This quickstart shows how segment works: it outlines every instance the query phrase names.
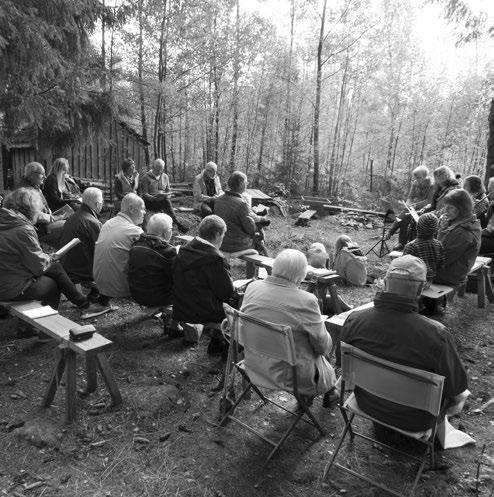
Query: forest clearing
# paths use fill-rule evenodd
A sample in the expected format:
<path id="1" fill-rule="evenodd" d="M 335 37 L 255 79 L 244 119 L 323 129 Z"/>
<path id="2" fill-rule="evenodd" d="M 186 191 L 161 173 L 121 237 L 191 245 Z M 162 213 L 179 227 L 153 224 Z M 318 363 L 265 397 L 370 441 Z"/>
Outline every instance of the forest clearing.
<path id="1" fill-rule="evenodd" d="M 64 426 L 64 389 L 60 390 L 52 407 L 41 410 L 38 406 L 52 367 L 53 346 L 37 344 L 36 340 L 15 340 L 12 318 L 0 319 L 0 382 L 2 394 L 0 401 L 0 492 L 5 495 L 62 496 L 220 496 L 381 496 L 381 492 L 335 469 L 324 483 L 320 481 L 323 468 L 342 429 L 342 419 L 338 410 L 322 409 L 317 399 L 314 412 L 329 434 L 321 439 L 310 426 L 299 426 L 281 451 L 266 469 L 261 468 L 268 451 L 267 446 L 253 435 L 230 424 L 223 428 L 217 427 L 220 392 L 210 392 L 221 364 L 206 354 L 206 337 L 196 348 L 184 347 L 180 339 L 170 340 L 162 336 L 162 325 L 145 317 L 144 309 L 128 300 L 119 300 L 119 310 L 95 320 L 97 330 L 114 342 L 110 362 L 124 400 L 120 408 L 112 409 L 108 395 L 102 386 L 92 395 L 79 399 L 81 408 L 78 422 Z M 450 328 L 468 373 L 471 394 L 463 413 L 451 422 L 472 436 L 477 444 L 439 452 L 441 471 L 425 472 L 416 495 L 431 497 L 460 496 L 491 496 L 493 487 L 492 456 L 493 410 L 476 411 L 493 396 L 494 375 L 493 303 L 482 309 L 476 307 L 476 295 L 467 293 L 464 298 L 455 298 L 440 319 Z M 276 217 L 267 234 L 269 250 L 274 254 L 285 247 L 297 247 L 305 251 L 313 241 L 323 241 L 330 247 L 337 235 L 348 231 L 342 215 L 312 220 L 309 228 L 293 227 L 293 219 Z M 400 491 L 407 480 L 412 465 L 370 445 L 359 442 L 357 452 L 343 453 L 360 468 Z M 280 433 L 289 421 L 287 417 L 268 406 L 260 408 L 254 398 L 241 409 L 267 436 Z M 376 289 L 373 285 L 361 288 L 339 286 L 338 291 L 352 306 L 371 301 Z M 366 251 L 379 237 L 379 228 L 352 230 L 352 236 Z M 385 261 L 370 255 L 375 272 L 382 275 Z M 62 307 L 63 314 L 73 318 L 75 311 L 67 301 Z M 290 407 L 295 402 L 286 394 L 274 394 Z M 234 277 L 244 277 L 244 265 L 234 267 Z M 83 364 L 79 363 L 78 386 L 84 385 Z M 485 443 L 488 458 L 480 458 Z M 365 430 L 373 430 L 367 422 Z"/>

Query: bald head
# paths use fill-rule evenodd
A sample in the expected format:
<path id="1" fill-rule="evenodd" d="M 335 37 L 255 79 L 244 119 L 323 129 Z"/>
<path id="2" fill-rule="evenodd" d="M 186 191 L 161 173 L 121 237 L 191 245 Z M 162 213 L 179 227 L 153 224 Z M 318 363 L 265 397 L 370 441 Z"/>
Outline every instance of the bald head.
<path id="1" fill-rule="evenodd" d="M 163 173 L 165 165 L 164 161 L 163 160 L 158 158 L 153 161 L 152 167 L 152 171 L 155 176 L 158 176 Z"/>
<path id="2" fill-rule="evenodd" d="M 142 224 L 145 212 L 144 201 L 137 195 L 133 193 L 129 193 L 122 199 L 121 206 L 121 212 L 126 215 L 130 217 L 133 222 L 137 225 Z"/>
<path id="3" fill-rule="evenodd" d="M 172 226 L 173 222 L 170 216 L 166 214 L 162 213 L 158 213 L 151 216 L 147 224 L 147 233 L 158 237 L 163 238 L 167 241 L 169 241 L 171 237 L 172 233 Z"/>
<path id="4" fill-rule="evenodd" d="M 101 190 L 97 188 L 93 187 L 88 187 L 82 194 L 82 203 L 86 205 L 98 214 L 101 210 L 103 205 L 103 195 Z"/>

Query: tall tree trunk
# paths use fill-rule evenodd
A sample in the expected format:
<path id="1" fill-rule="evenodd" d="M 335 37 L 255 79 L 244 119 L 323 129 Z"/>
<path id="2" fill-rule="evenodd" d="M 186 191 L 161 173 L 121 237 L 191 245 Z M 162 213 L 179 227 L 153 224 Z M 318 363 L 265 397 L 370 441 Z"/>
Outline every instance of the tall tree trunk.
<path id="1" fill-rule="evenodd" d="M 485 180 L 487 185 L 489 178 L 494 176 L 494 98 L 492 98 L 490 108 L 488 122 L 489 132 L 487 142 L 487 152 L 486 167 Z"/>
<path id="2" fill-rule="evenodd" d="M 349 55 L 347 51 L 345 66 L 340 89 L 339 100 L 337 113 L 333 136 L 331 154 L 329 164 L 328 194 L 332 195 L 335 189 L 336 182 L 336 178 L 335 174 L 336 170 L 337 150 L 339 141 L 341 121 L 342 117 L 345 99 L 346 86 L 347 74 L 349 62 Z"/>
<path id="3" fill-rule="evenodd" d="M 106 91 L 106 55 L 105 32 L 105 16 L 104 12 L 105 6 L 105 0 L 102 0 L 103 13 L 101 19 L 101 36 L 102 34 L 101 43 L 101 56 L 102 62 L 101 83 L 104 91 Z"/>
<path id="4" fill-rule="evenodd" d="M 293 53 L 294 33 L 295 7 L 295 0 L 291 0 L 290 27 L 290 39 L 289 54 L 286 72 L 286 90 L 285 107 L 284 124 L 282 144 L 282 160 L 283 170 L 287 173 L 291 170 L 289 147 L 291 119 L 291 77 Z M 289 181 L 292 178 L 288 178 Z"/>
<path id="5" fill-rule="evenodd" d="M 320 160 L 319 134 L 320 120 L 321 93 L 322 79 L 322 54 L 324 39 L 325 17 L 326 12 L 327 0 L 324 0 L 322 11 L 319 38 L 317 52 L 316 86 L 316 90 L 314 110 L 313 139 L 313 154 L 314 158 L 313 165 L 313 186 L 312 190 L 314 195 L 319 195 L 319 182 Z"/>
<path id="6" fill-rule="evenodd" d="M 238 125 L 239 101 L 239 92 L 238 85 L 240 69 L 240 8 L 239 6 L 240 0 L 236 0 L 236 41 L 234 65 L 234 76 L 233 103 L 233 112 L 232 135 L 230 159 L 229 164 L 231 173 L 235 170 L 236 149 L 237 145 Z"/>
<path id="7" fill-rule="evenodd" d="M 162 131 L 161 127 L 163 121 L 162 117 L 163 95 L 163 85 L 166 75 L 166 37 L 167 15 L 167 0 L 163 0 L 163 16 L 161 21 L 158 57 L 158 75 L 159 89 L 157 97 L 155 117 L 154 125 L 153 140 L 154 155 L 158 158 L 162 156 L 161 145 L 161 137 Z"/>
<path id="8" fill-rule="evenodd" d="M 143 77 L 143 0 L 139 0 L 138 5 L 139 32 L 138 49 L 138 77 L 139 93 L 140 111 L 142 134 L 143 139 L 147 141 L 147 126 L 145 108 Z M 149 150 L 146 144 L 144 148 L 146 166 L 149 166 L 150 162 Z"/>

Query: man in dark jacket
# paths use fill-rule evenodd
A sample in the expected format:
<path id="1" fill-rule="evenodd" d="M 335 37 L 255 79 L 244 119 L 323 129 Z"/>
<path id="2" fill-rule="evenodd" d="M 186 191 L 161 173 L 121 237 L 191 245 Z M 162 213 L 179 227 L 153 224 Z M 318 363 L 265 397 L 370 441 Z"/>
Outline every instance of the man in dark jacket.
<path id="1" fill-rule="evenodd" d="M 249 206 L 242 196 L 246 189 L 247 183 L 247 178 L 245 174 L 238 171 L 233 172 L 228 181 L 229 190 L 222 195 L 215 201 L 214 208 L 214 213 L 220 217 L 225 221 L 227 227 L 227 231 L 221 246 L 221 250 L 228 253 L 232 253 L 242 251 L 253 248 L 253 236 L 256 231 L 256 225 L 251 213 Z"/>
<path id="2" fill-rule="evenodd" d="M 226 231 L 226 224 L 219 216 L 211 215 L 204 218 L 199 225 L 198 236 L 188 243 L 180 248 L 176 261 L 173 276 L 174 283 L 173 294 L 173 316 L 175 320 L 191 323 L 220 323 L 225 317 L 222 304 L 230 299 L 234 294 L 234 290 L 229 271 L 229 267 L 225 259 L 219 250 Z"/>
<path id="3" fill-rule="evenodd" d="M 392 261 L 386 274 L 384 291 L 376 295 L 373 308 L 363 310 L 351 313 L 345 322 L 341 336 L 342 341 L 378 357 L 406 366 L 428 371 L 445 376 L 443 398 L 455 405 L 464 400 L 467 387 L 467 376 L 455 347 L 453 338 L 443 324 L 418 314 L 418 298 L 426 281 L 427 269 L 423 261 L 412 255 L 405 255 Z M 356 388 L 355 394 L 359 407 L 368 414 L 384 422 L 405 430 L 418 431 L 429 428 L 432 423 L 432 416 L 427 412 L 403 406 L 381 399 L 362 389 Z"/>
<path id="4" fill-rule="evenodd" d="M 148 220 L 147 234 L 141 234 L 140 238 L 136 241 L 130 250 L 129 262 L 128 279 L 131 295 L 136 302 L 142 305 L 151 307 L 160 306 L 169 306 L 172 302 L 172 289 L 173 285 L 172 270 L 177 253 L 175 247 L 169 244 L 172 233 L 172 219 L 167 214 L 159 213 L 154 215 Z"/>
<path id="5" fill-rule="evenodd" d="M 63 246 L 74 238 L 78 238 L 82 242 L 69 251 L 66 256 L 62 259 L 62 263 L 68 275 L 74 283 L 89 283 L 91 290 L 89 299 L 96 299 L 98 294 L 94 284 L 92 286 L 93 278 L 92 270 L 93 266 L 95 244 L 101 229 L 101 223 L 98 218 L 103 205 L 103 198 L 102 191 L 94 187 L 90 187 L 85 190 L 82 195 L 82 204 L 81 208 L 69 217 L 66 222 L 63 229 L 60 242 Z"/>

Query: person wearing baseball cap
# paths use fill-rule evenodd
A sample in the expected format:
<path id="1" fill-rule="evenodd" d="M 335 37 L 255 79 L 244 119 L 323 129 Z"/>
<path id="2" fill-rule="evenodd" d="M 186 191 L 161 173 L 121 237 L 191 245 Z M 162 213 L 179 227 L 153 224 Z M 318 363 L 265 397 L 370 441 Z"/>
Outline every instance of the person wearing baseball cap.
<path id="1" fill-rule="evenodd" d="M 427 277 L 427 267 L 422 260 L 412 255 L 405 255 L 392 261 L 385 276 L 383 291 L 375 296 L 374 307 L 351 313 L 345 322 L 340 340 L 375 356 L 403 365 L 433 372 L 445 376 L 443 397 L 457 404 L 467 388 L 467 375 L 456 350 L 453 338 L 444 325 L 418 313 L 418 300 Z M 381 421 L 405 430 L 416 431 L 427 429 L 432 425 L 432 416 L 427 412 L 398 405 L 377 397 L 362 389 L 355 388 L 355 394 L 359 407 L 365 412 Z"/>

